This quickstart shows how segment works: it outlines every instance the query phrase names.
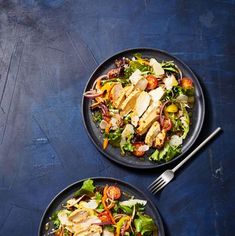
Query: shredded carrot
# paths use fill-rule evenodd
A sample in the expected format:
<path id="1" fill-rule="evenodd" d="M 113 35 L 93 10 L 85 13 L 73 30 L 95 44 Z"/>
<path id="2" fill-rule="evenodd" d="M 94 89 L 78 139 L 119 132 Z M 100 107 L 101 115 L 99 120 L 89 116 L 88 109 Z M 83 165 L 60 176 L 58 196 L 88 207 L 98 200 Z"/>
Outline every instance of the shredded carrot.
<path id="1" fill-rule="evenodd" d="M 96 89 L 99 89 L 100 90 L 102 86 L 101 85 L 101 79 L 98 79 L 96 83 L 96 87 L 95 85 Z"/>
<path id="2" fill-rule="evenodd" d="M 103 149 L 105 150 L 107 148 L 108 144 L 108 138 L 104 138 L 103 143 Z"/>
<path id="3" fill-rule="evenodd" d="M 108 134 L 110 130 L 111 126 L 111 124 L 107 124 L 106 128 L 105 129 L 105 133 L 107 133 Z"/>
<path id="4" fill-rule="evenodd" d="M 104 101 L 102 97 L 101 97 L 96 97 L 95 100 L 99 103 L 105 102 Z"/>
<path id="5" fill-rule="evenodd" d="M 106 149 L 108 145 L 108 138 L 104 138 L 103 143 L 103 149 Z M 111 124 L 107 124 L 106 128 L 105 129 L 105 133 L 108 134 L 110 130 L 111 126 Z"/>
<path id="6" fill-rule="evenodd" d="M 107 194 L 107 192 L 108 186 L 106 185 L 103 191 L 102 204 L 105 209 L 107 212 L 110 218 L 112 223 L 115 224 L 116 224 L 115 220 L 112 215 L 112 214 L 108 208 L 106 204 Z"/>
<path id="7" fill-rule="evenodd" d="M 125 226 L 125 231 L 128 230 L 131 224 L 132 220 L 130 219 L 127 223 L 126 228 Z"/>

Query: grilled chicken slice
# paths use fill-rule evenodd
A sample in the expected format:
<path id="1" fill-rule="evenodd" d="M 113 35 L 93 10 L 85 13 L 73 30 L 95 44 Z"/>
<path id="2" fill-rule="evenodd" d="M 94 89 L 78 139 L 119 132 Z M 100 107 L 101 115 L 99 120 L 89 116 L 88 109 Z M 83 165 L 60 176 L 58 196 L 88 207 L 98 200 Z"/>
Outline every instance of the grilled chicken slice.
<path id="1" fill-rule="evenodd" d="M 140 78 L 136 84 L 135 87 L 136 90 L 138 88 L 143 91 L 146 89 L 148 83 L 147 79 L 143 78 Z"/>
<path id="2" fill-rule="evenodd" d="M 166 135 L 166 131 L 164 130 L 162 130 L 157 136 L 154 141 L 153 145 L 154 147 L 159 149 L 163 147 L 165 141 Z"/>
<path id="3" fill-rule="evenodd" d="M 86 211 L 81 209 L 78 209 L 74 211 L 69 215 L 68 219 L 73 222 L 76 223 L 82 222 L 83 221 L 87 219 L 89 215 L 90 214 Z"/>
<path id="4" fill-rule="evenodd" d="M 141 117 L 148 107 L 150 103 L 150 96 L 147 92 L 143 91 L 139 94 L 139 97 L 137 98 L 134 112 L 138 117 Z"/>
<path id="5" fill-rule="evenodd" d="M 159 114 L 160 110 L 158 106 L 155 105 L 157 104 L 153 104 L 149 106 L 149 107 L 141 118 L 139 122 L 139 127 L 137 129 L 137 133 L 140 135 L 142 135 L 148 131 L 148 130 L 155 121 L 159 118 Z"/>
<path id="6" fill-rule="evenodd" d="M 123 89 L 125 89 L 125 93 L 126 97 L 128 97 L 134 89 L 135 86 L 132 84 L 127 86 Z"/>
<path id="7" fill-rule="evenodd" d="M 87 219 L 79 223 L 75 224 L 74 224 L 72 229 L 75 234 L 80 236 L 82 232 L 83 233 L 87 233 L 87 234 L 84 235 L 94 235 L 89 233 L 94 233 L 96 232 L 101 233 L 102 232 L 102 228 L 96 228 L 96 230 L 94 230 L 93 226 L 97 224 L 101 223 L 101 220 L 96 216 L 89 216 Z M 101 232 L 100 231 L 101 229 Z"/>
<path id="8" fill-rule="evenodd" d="M 155 121 L 150 128 L 147 133 L 145 139 L 145 143 L 150 147 L 152 147 L 155 140 L 157 136 L 161 131 L 160 124 L 158 121 Z"/>
<path id="9" fill-rule="evenodd" d="M 120 114 L 122 116 L 124 116 L 131 112 L 134 108 L 136 103 L 136 100 L 141 92 L 138 88 L 137 90 L 134 90 L 125 100 L 121 106 L 121 110 L 122 110 Z"/>
<path id="10" fill-rule="evenodd" d="M 111 90 L 110 95 L 111 95 L 111 99 L 114 101 L 116 101 L 119 97 L 120 96 L 123 89 L 122 84 L 120 83 L 116 83 L 118 84 L 115 84 Z"/>
<path id="11" fill-rule="evenodd" d="M 116 100 L 114 100 L 113 104 L 115 108 L 120 109 L 121 106 L 125 99 L 125 89 L 121 89 L 123 90 L 120 92 L 120 94 Z"/>
<path id="12" fill-rule="evenodd" d="M 74 236 L 100 236 L 102 232 L 102 227 L 98 225 L 90 225 L 88 229 L 82 232 L 77 233 L 76 232 Z"/>
<path id="13" fill-rule="evenodd" d="M 135 83 L 137 84 L 132 84 L 128 86 L 127 85 L 124 89 L 126 90 L 126 97 L 128 97 L 134 90 L 139 89 L 142 91 L 144 91 L 146 89 L 148 82 L 145 78 L 139 78 L 139 80 Z"/>
<path id="14" fill-rule="evenodd" d="M 135 107 L 132 114 L 131 119 L 132 124 L 136 127 L 138 123 L 139 119 L 146 110 L 148 107 L 150 103 L 151 98 L 149 94 L 147 92 L 143 91 L 142 91 L 136 101 Z"/>
<path id="15" fill-rule="evenodd" d="M 68 218 L 67 212 L 64 210 L 60 211 L 59 210 L 58 217 L 58 218 L 61 223 L 61 225 L 72 226 L 73 224 Z"/>

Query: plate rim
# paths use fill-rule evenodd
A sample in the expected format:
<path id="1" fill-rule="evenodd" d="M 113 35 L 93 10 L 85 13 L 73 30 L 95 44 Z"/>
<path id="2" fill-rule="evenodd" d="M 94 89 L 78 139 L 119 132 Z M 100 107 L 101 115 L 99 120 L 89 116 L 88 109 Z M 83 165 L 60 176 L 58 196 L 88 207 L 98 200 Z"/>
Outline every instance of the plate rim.
<path id="1" fill-rule="evenodd" d="M 129 187 L 133 189 L 137 192 L 142 194 L 156 214 L 155 216 L 159 221 L 159 225 L 157 225 L 161 233 L 161 236 L 165 236 L 165 232 L 163 220 L 161 216 L 157 206 L 153 202 L 142 190 L 136 187 L 128 182 L 115 178 L 111 177 L 100 177 L 96 176 L 94 177 L 90 177 L 84 178 L 74 182 L 73 183 L 68 185 L 56 194 L 49 203 L 43 213 L 41 217 L 41 218 L 38 230 L 38 236 L 43 236 L 40 234 L 41 228 L 42 230 L 43 225 L 42 225 L 47 212 L 52 205 L 60 196 L 62 194 L 71 188 L 72 188 L 77 185 L 82 183 L 83 182 L 88 179 L 104 181 L 107 180 L 115 182 L 120 183 L 127 186 L 129 189 Z"/>
<path id="2" fill-rule="evenodd" d="M 81 105 L 81 110 L 82 114 L 83 124 L 90 139 L 95 146 L 98 150 L 101 153 L 109 159 L 109 160 L 114 162 L 122 166 L 135 169 L 154 169 L 169 165 L 173 163 L 182 158 L 185 153 L 192 148 L 201 132 L 204 123 L 205 117 L 205 99 L 201 84 L 198 77 L 186 63 L 177 57 L 164 50 L 148 47 L 133 47 L 135 48 L 130 48 L 118 51 L 110 56 L 109 56 L 98 65 L 94 70 L 87 81 L 83 90 Z M 114 157 L 112 157 L 103 150 L 95 141 L 89 131 L 87 124 L 86 124 L 84 107 L 85 102 L 85 98 L 83 95 L 87 90 L 90 81 L 95 74 L 101 66 L 102 66 L 112 58 L 120 54 L 127 52 L 136 51 L 136 50 L 140 50 L 153 51 L 161 53 L 166 55 L 178 61 L 196 78 L 198 85 L 198 90 L 200 94 L 202 104 L 201 121 L 199 125 L 198 130 L 193 141 L 184 152 L 179 155 L 175 158 L 174 157 L 171 161 L 159 164 L 155 164 L 151 165 L 138 165 L 130 163 L 126 163 Z"/>

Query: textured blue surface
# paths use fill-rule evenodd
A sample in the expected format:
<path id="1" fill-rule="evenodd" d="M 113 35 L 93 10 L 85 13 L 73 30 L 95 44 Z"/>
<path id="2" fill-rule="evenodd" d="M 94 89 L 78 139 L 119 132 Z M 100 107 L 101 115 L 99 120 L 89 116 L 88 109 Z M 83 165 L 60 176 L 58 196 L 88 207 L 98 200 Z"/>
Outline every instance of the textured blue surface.
<path id="1" fill-rule="evenodd" d="M 208 135 L 214 128 L 221 125 L 224 131 L 221 135 L 202 151 L 179 172 L 175 181 L 165 188 L 159 196 L 152 198 L 162 214 L 168 236 L 220 236 L 235 235 L 234 224 L 235 224 L 234 153 L 235 116 L 234 107 L 235 73 L 234 69 L 235 59 L 235 0 L 213 1 L 157 1 L 151 0 L 136 1 L 75 0 L 71 1 L 55 0 L 0 0 L 0 214 L 0 236 L 32 236 L 36 234 L 42 213 L 54 195 L 69 184 L 79 179 L 92 176 L 110 176 L 122 179 L 137 186 L 143 190 L 163 169 L 151 171 L 142 171 L 127 169 L 114 164 L 99 154 L 87 136 L 81 120 L 81 105 L 82 91 L 90 74 L 100 62 L 120 50 L 132 47 L 153 47 L 168 51 L 186 62 L 199 77 L 204 90 L 206 101 L 206 117 L 204 126 L 198 142 Z"/>

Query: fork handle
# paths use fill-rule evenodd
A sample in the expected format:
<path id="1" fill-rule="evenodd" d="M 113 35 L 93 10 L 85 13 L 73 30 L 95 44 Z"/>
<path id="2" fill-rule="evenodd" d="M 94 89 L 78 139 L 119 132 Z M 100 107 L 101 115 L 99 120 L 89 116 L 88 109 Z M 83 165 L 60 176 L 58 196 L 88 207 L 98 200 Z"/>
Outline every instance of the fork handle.
<path id="1" fill-rule="evenodd" d="M 215 131 L 208 136 L 202 143 L 198 146 L 184 159 L 177 165 L 171 170 L 174 172 L 176 171 L 186 162 L 196 153 L 206 144 L 221 130 L 221 127 L 218 127 Z"/>

